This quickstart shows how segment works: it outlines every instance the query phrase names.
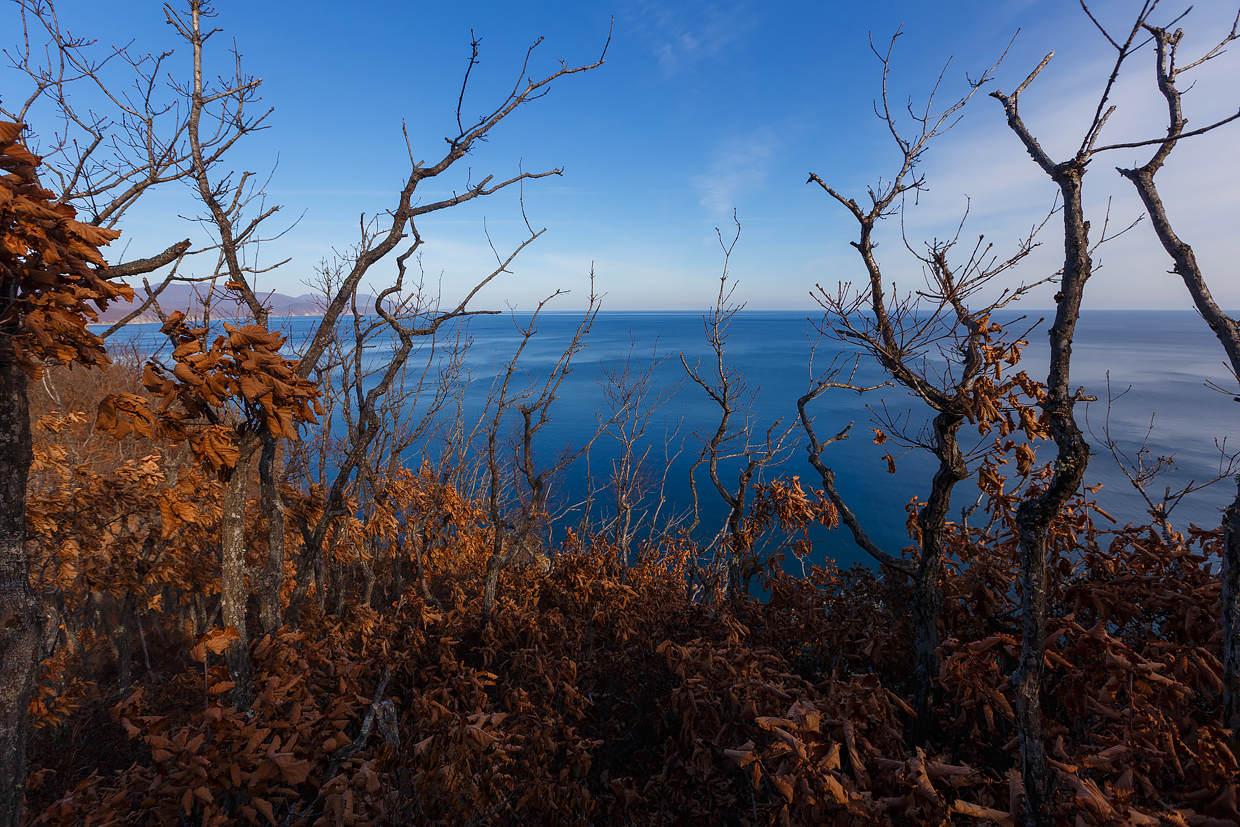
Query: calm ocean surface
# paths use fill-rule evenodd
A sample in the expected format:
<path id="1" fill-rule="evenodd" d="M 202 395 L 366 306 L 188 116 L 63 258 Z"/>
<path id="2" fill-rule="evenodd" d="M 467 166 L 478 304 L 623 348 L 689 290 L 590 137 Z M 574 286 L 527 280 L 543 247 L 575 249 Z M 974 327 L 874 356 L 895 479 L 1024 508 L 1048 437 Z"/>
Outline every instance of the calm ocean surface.
<path id="1" fill-rule="evenodd" d="M 1085 484 L 1106 483 L 1096 498 L 1120 523 L 1146 521 L 1145 506 L 1100 443 L 1106 410 L 1108 371 L 1113 396 L 1132 388 L 1110 406 L 1111 434 L 1134 457 L 1149 431 L 1148 448 L 1153 455 L 1174 456 L 1177 470 L 1154 483 L 1156 491 L 1212 478 L 1219 470 L 1218 440 L 1240 449 L 1240 403 L 1205 386 L 1209 380 L 1231 388 L 1222 348 L 1199 316 L 1189 311 L 1093 311 L 1082 314 L 1074 344 L 1072 382 L 1101 399 L 1084 407 L 1080 421 L 1095 452 Z M 824 459 L 836 469 L 839 489 L 876 543 L 894 553 L 907 544 L 904 505 L 915 495 L 925 500 L 934 459 L 919 448 L 897 455 L 897 474 L 888 474 L 882 456 L 891 447 L 872 444 L 870 407 L 907 416 L 912 433 L 928 420 L 928 408 L 899 388 L 885 388 L 862 396 L 846 391 L 830 391 L 813 406 L 819 435 L 832 434 L 854 421 L 853 438 L 831 445 Z M 655 369 L 655 387 L 671 387 L 685 376 L 679 357 L 710 367 L 701 314 L 672 312 L 602 312 L 561 391 L 538 447 L 549 462 L 567 445 L 587 442 L 607 415 L 601 383 L 603 370 L 632 353 L 647 364 L 653 354 L 672 357 Z M 808 361 L 814 333 L 805 312 L 744 312 L 733 318 L 725 356 L 755 394 L 750 418 L 757 434 L 780 418 L 789 424 L 797 418 L 796 401 L 809 387 Z M 698 386 L 686 382 L 656 416 L 648 431 L 652 472 L 658 478 L 669 466 L 664 447 L 673 455 L 667 477 L 665 514 L 689 509 L 688 469 L 702 445 L 696 434 L 710 435 L 718 425 L 718 409 Z M 472 377 L 467 404 L 478 410 L 496 372 L 514 352 L 520 338 L 511 316 L 475 317 L 468 328 L 474 341 L 467 360 Z M 581 319 L 571 312 L 541 315 L 536 336 L 526 350 L 521 363 L 532 378 L 551 369 Z M 569 507 L 586 500 L 591 475 L 597 487 L 603 485 L 619 445 L 606 435 L 559 480 L 559 503 Z M 1174 526 L 1217 526 L 1221 510 L 1234 495 L 1234 483 L 1225 480 L 1184 500 L 1171 515 Z M 815 535 L 815 561 L 829 555 L 844 565 L 869 559 L 855 548 L 846 528 Z M 703 467 L 698 479 L 704 539 L 719 529 L 725 511 Z M 1046 378 L 1046 322 L 1031 333 L 1021 366 L 1034 378 Z M 768 476 L 799 474 L 809 485 L 818 481 L 799 443 Z M 157 325 L 139 325 L 132 331 L 141 348 L 159 346 Z M 294 344 L 314 326 L 314 318 L 286 319 L 286 330 Z M 857 381 L 867 385 L 883 380 L 876 367 L 863 357 Z M 972 502 L 968 486 L 961 485 L 953 500 L 953 514 Z M 831 354 L 829 341 L 819 349 L 817 361 L 824 366 Z M 596 514 L 605 515 L 607 495 L 596 495 Z M 1049 313 L 1030 312 L 1031 321 Z M 383 359 L 382 347 L 371 358 Z"/>

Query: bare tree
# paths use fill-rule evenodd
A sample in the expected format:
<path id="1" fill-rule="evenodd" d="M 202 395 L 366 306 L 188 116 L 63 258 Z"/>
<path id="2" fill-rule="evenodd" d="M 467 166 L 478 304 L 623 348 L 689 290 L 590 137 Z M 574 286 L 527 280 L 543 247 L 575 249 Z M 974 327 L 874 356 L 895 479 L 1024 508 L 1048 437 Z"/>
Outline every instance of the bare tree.
<path id="1" fill-rule="evenodd" d="M 465 318 L 459 317 L 446 334 L 432 334 L 416 364 L 407 364 L 376 412 L 385 427 L 359 465 L 352 496 L 359 504 L 359 517 L 367 526 L 366 536 L 369 548 L 360 556 L 359 563 L 365 579 L 364 601 L 372 602 L 379 568 L 399 568 L 400 561 L 396 557 L 407 544 L 399 537 L 424 534 L 426 521 L 443 517 L 438 514 L 420 514 L 416 520 L 406 519 L 397 536 L 387 538 L 386 547 L 381 546 L 383 518 L 400 507 L 399 496 L 393 490 L 401 468 L 416 465 L 418 459 L 406 457 L 406 452 L 418 449 L 424 465 L 430 461 L 428 449 L 442 430 L 452 424 L 444 413 L 466 393 L 462 374 L 467 344 Z M 422 561 L 423 547 L 418 546 L 416 556 L 416 572 L 425 597 L 427 591 Z M 390 596 L 403 588 L 404 580 L 398 571 L 388 574 Z M 357 351 L 366 348 L 360 342 L 363 332 L 378 325 L 373 322 L 362 326 L 355 311 L 355 336 L 358 340 Z M 406 299 L 406 307 L 427 306 L 428 297 L 421 290 Z M 367 372 L 360 363 L 350 382 L 356 385 Z M 403 311 L 408 315 L 408 309 L 395 307 L 392 315 Z"/>
<path id="2" fill-rule="evenodd" d="M 1197 309 L 1224 348 L 1233 376 L 1240 376 L 1240 322 L 1226 314 L 1215 301 L 1192 247 L 1177 234 L 1157 188 L 1155 178 L 1181 139 L 1199 135 L 1240 118 L 1240 112 L 1194 130 L 1186 130 L 1188 122 L 1183 109 L 1183 90 L 1178 86 L 1181 76 L 1219 56 L 1228 44 L 1240 37 L 1240 13 L 1227 34 L 1202 56 L 1183 65 L 1178 65 L 1178 50 L 1184 30 L 1154 26 L 1147 21 L 1155 3 L 1150 3 L 1138 19 L 1138 24 L 1153 40 L 1157 86 L 1166 103 L 1168 116 L 1167 132 L 1164 137 L 1115 145 L 1103 149 L 1153 147 L 1154 153 L 1144 165 L 1132 168 L 1118 168 L 1118 172 L 1133 184 L 1147 211 L 1158 239 L 1175 264 L 1172 272 L 1181 277 Z M 1238 475 L 1236 497 L 1224 513 L 1223 564 L 1220 571 L 1223 638 L 1224 696 L 1222 725 L 1233 732 L 1233 750 L 1240 746 L 1240 479 Z M 1102 30 L 1108 41 L 1123 54 L 1125 49 Z"/>
<path id="3" fill-rule="evenodd" d="M 751 537 L 743 528 L 752 485 L 759 481 L 762 469 L 779 461 L 789 448 L 794 426 L 784 426 L 781 418 L 768 426 L 763 439 L 752 439 L 753 424 L 752 411 L 756 389 L 751 391 L 739 370 L 727 364 L 725 357 L 729 325 L 745 306 L 732 301 L 736 283 L 729 283 L 731 257 L 740 235 L 741 223 L 733 216 L 736 232 L 730 243 L 725 242 L 720 230 L 715 230 L 725 257 L 715 304 L 703 317 L 704 334 L 712 354 L 708 370 L 704 372 L 700 359 L 691 367 L 682 353 L 679 358 L 690 380 L 704 390 L 719 409 L 719 424 L 709 436 L 697 435 L 702 444 L 698 457 L 689 470 L 694 519 L 689 531 L 695 530 L 700 523 L 696 479 L 697 469 L 705 464 L 713 487 L 727 506 L 727 515 L 721 529 L 709 545 L 713 550 L 714 587 L 721 598 L 738 598 L 745 592 L 754 571 L 748 569 Z M 740 463 L 734 488 L 724 482 L 722 466 L 735 459 Z"/>
<path id="4" fill-rule="evenodd" d="M 1145 0 L 1125 36 L 1111 36 L 1082 2 L 1085 11 L 1115 51 L 1115 60 L 1077 150 L 1065 160 L 1056 161 L 1045 151 L 1019 112 L 1019 97 L 1054 57 L 1049 53 L 1010 95 L 997 91 L 990 94 L 1003 105 L 1008 125 L 1033 160 L 1058 187 L 1063 203 L 1065 257 L 1055 298 L 1057 309 L 1050 331 L 1050 359 L 1045 400 L 1040 404 L 1057 451 L 1049 481 L 1038 494 L 1026 498 L 1017 510 L 1022 596 L 1022 653 L 1019 667 L 1010 680 L 1016 689 L 1016 706 L 1025 793 L 1025 823 L 1042 827 L 1052 824 L 1053 777 L 1050 772 L 1042 729 L 1040 693 L 1043 673 L 1050 527 L 1067 501 L 1079 488 L 1089 460 L 1089 448 L 1076 422 L 1075 403 L 1089 399 L 1082 389 L 1072 390 L 1070 379 L 1072 344 L 1086 284 L 1093 271 L 1092 251 L 1107 239 L 1105 225 L 1098 241 L 1091 244 L 1083 200 L 1083 178 L 1092 159 L 1101 152 L 1139 145 L 1129 144 L 1100 145 L 1101 133 L 1116 108 L 1111 98 L 1124 63 L 1148 41 L 1141 39 L 1158 0 Z"/>
<path id="5" fill-rule="evenodd" d="M 1021 429 L 1028 440 L 1043 437 L 1042 423 L 1028 413 L 1028 403 L 1038 399 L 1042 389 L 1022 371 L 1004 376 L 1004 366 L 1018 363 L 1026 334 L 1012 335 L 992 317 L 1034 285 L 1022 285 L 975 309 L 968 306 L 980 290 L 1022 261 L 1033 248 L 1036 226 L 1013 256 L 999 257 L 979 238 L 962 265 L 952 265 L 948 255 L 960 238 L 930 243 L 918 257 L 925 266 L 928 289 L 902 297 L 873 289 L 881 274 L 862 292 L 819 290 L 817 297 L 827 311 L 822 330 L 871 354 L 890 376 L 936 412 L 928 429 L 915 433 L 883 407 L 875 442 L 892 442 L 929 451 L 939 461 L 926 502 L 917 512 L 919 551 L 913 560 L 899 558 L 876 547 L 835 488 L 833 471 L 820 459 L 827 445 L 847 437 L 852 424 L 822 444 L 812 428 L 806 405 L 829 389 L 872 390 L 855 384 L 855 365 L 843 382 L 843 365 L 836 361 L 797 403 L 809 442 L 810 461 L 820 473 L 825 488 L 859 546 L 886 567 L 907 574 L 912 580 L 911 622 L 914 671 L 914 708 L 917 712 L 919 738 L 926 738 L 933 726 L 932 689 L 938 674 L 939 619 L 943 598 L 941 588 L 952 492 L 957 484 L 973 476 L 970 465 L 1002 451 L 1001 445 L 986 438 L 995 431 L 1001 440 Z M 976 426 L 979 438 L 974 446 L 961 445 L 961 429 L 966 423 Z M 885 455 L 893 469 L 895 458 Z"/>
<path id="6" fill-rule="evenodd" d="M 559 397 L 560 387 L 571 371 L 572 358 L 586 345 L 584 341 L 597 316 L 602 298 L 594 292 L 594 274 L 591 270 L 589 303 L 574 335 L 540 383 L 521 383 L 521 356 L 538 331 L 538 317 L 548 303 L 566 291 L 559 291 L 540 301 L 525 326 L 513 320 L 522 339 L 488 398 L 485 428 L 486 501 L 492 529 L 492 551 L 488 558 L 481 611 L 484 624 L 488 622 L 495 608 L 499 574 L 519 558 L 549 566 L 546 550 L 542 547 L 543 531 L 550 523 L 551 480 L 586 453 L 607 424 L 600 424 L 593 437 L 583 444 L 563 449 L 551 463 L 538 463 L 534 448 L 535 438 L 550 421 L 550 407 Z M 505 449 L 502 431 L 514 411 L 520 417 L 513 443 Z"/>
<path id="7" fill-rule="evenodd" d="M 1023 373 L 1003 377 L 1003 363 L 1015 364 L 1025 343 L 1020 336 L 1010 337 L 991 317 L 1041 282 L 1004 290 L 977 309 L 969 307 L 980 291 L 1021 262 L 1035 247 L 1034 238 L 1043 225 L 1035 225 L 1013 254 L 1001 257 L 979 236 L 963 264 L 953 264 L 949 257 L 959 242 L 963 221 L 952 239 L 927 243 L 921 252 L 904 243 L 920 262 L 928 284 L 925 291 L 888 294 L 873 234 L 878 221 L 902 211 L 906 194 L 924 190 L 925 178 L 914 171 L 932 141 L 957 124 L 960 111 L 991 76 L 998 62 L 970 84 L 969 92 L 938 112 L 933 104 L 942 76 L 919 113 L 908 107 L 915 124 L 913 137 L 903 137 L 889 102 L 889 74 L 896 33 L 884 54 L 873 49 L 882 64 L 882 98 L 876 108 L 901 152 L 900 167 L 888 183 L 870 189 L 868 206 L 840 193 L 814 173 L 809 178 L 849 211 L 860 226 L 860 237 L 852 243 L 860 255 L 869 279 L 859 291 L 843 283 L 834 291 L 818 286 L 815 298 L 826 312 L 819 331 L 871 354 L 887 374 L 935 412 L 929 431 L 914 435 L 891 416 L 883 417 L 875 442 L 891 439 L 908 447 L 922 447 L 939 459 L 928 498 L 917 514 L 920 547 L 914 560 L 903 559 L 881 549 L 872 541 L 837 490 L 833 470 L 821 459 L 828 444 L 848 437 L 851 424 L 823 443 L 813 428 L 806 405 L 830 389 L 871 390 L 854 384 L 856 364 L 843 379 L 846 364 L 837 358 L 823 374 L 812 378 L 810 391 L 797 402 L 807 436 L 810 461 L 822 478 L 823 486 L 859 546 L 889 570 L 899 571 L 912 579 L 911 627 L 914 670 L 913 700 L 918 741 L 930 736 L 933 726 L 933 685 L 939 673 L 939 619 L 943 602 L 941 584 L 946 546 L 947 520 L 954 486 L 972 476 L 968 463 L 993 451 L 988 442 L 966 451 L 960 444 L 960 428 L 969 421 L 983 436 L 996 429 L 1003 438 L 1018 428 L 1011 415 L 1022 408 L 1021 396 L 1036 398 L 1041 389 Z M 1022 423 L 1030 439 L 1041 435 L 1036 418 L 1022 416 Z M 886 456 L 894 472 L 894 458 Z"/>
<path id="8" fill-rule="evenodd" d="M 1165 475 L 1177 470 L 1175 455 L 1166 456 L 1153 454 L 1148 445 L 1155 426 L 1155 416 L 1151 415 L 1150 422 L 1143 440 L 1135 452 L 1125 447 L 1111 431 L 1111 415 L 1114 404 L 1132 388 L 1113 395 L 1108 372 L 1107 381 L 1107 400 L 1101 436 L 1094 432 L 1086 410 L 1086 424 L 1091 436 L 1110 453 L 1117 466 L 1146 504 L 1148 513 L 1160 530 L 1164 545 L 1169 549 L 1183 541 L 1183 536 L 1172 529 L 1171 516 L 1175 509 L 1187 497 L 1225 479 L 1232 478 L 1240 467 L 1240 453 L 1227 453 L 1226 438 L 1216 444 L 1220 457 L 1218 473 L 1199 482 L 1195 479 L 1176 489 L 1166 485 L 1161 497 L 1150 491 L 1154 483 Z"/>
<path id="9" fill-rule="evenodd" d="M 401 342 L 388 374 L 367 396 L 361 416 L 367 421 L 360 436 L 331 489 L 324 515 L 338 510 L 346 476 L 359 465 L 368 446 L 383 425 L 375 416 L 375 402 L 388 391 L 419 336 L 430 335 L 448 320 L 466 314 L 469 302 L 504 266 L 473 288 L 454 310 L 438 313 L 421 326 L 407 327 L 381 307 L 381 300 L 399 290 L 404 278 L 404 262 L 422 244 L 414 223 L 417 217 L 447 209 L 525 181 L 560 174 L 559 169 L 535 173 L 522 173 L 497 183 L 490 175 L 449 198 L 422 204 L 415 202 L 415 191 L 423 181 L 443 174 L 468 153 L 476 142 L 485 140 L 493 128 L 523 104 L 540 96 L 555 79 L 599 67 L 603 59 L 573 68 L 562 62 L 560 69 L 540 79 L 527 76 L 530 56 L 539 43 L 529 49 L 515 85 L 501 104 L 467 127 L 458 120 L 459 134 L 447 139 L 448 151 L 432 165 L 415 159 L 410 148 L 410 172 L 393 208 L 382 218 L 363 225 L 362 237 L 354 249 L 349 268 L 301 356 L 297 375 L 307 378 L 333 336 L 335 326 L 369 269 L 395 250 L 409 234 L 414 239 L 398 258 L 397 285 L 387 289 L 376 304 L 376 312 L 387 321 Z M 207 174 L 207 159 L 202 150 L 200 109 L 224 92 L 211 92 L 203 86 L 201 59 L 204 44 L 215 32 L 202 29 L 204 8 L 200 0 L 191 0 L 188 17 L 168 12 L 168 20 L 194 48 L 194 80 L 189 132 L 199 196 L 208 209 L 218 239 L 222 266 L 216 271 L 228 277 L 227 288 L 237 291 L 259 325 L 266 327 L 269 315 L 252 286 L 252 277 L 260 271 L 244 264 L 240 254 L 248 240 L 255 239 L 259 224 L 274 213 L 274 208 L 262 208 L 253 218 L 243 219 L 244 208 L 261 193 L 246 189 L 248 177 L 243 174 L 234 185 L 228 177 L 212 183 Z M 224 624 L 236 627 L 240 635 L 228 651 L 230 668 L 244 674 L 248 668 L 248 638 L 245 628 L 244 548 L 240 532 L 228 530 L 239 524 L 244 512 L 228 506 L 244 502 L 244 497 L 227 494 L 244 486 L 248 476 L 248 460 L 259 443 L 238 445 L 242 458 L 226 492 L 223 535 L 224 581 L 220 589 Z M 310 534 L 308 548 L 313 555 L 322 547 L 325 528 L 319 528 Z M 218 120 L 241 119 L 244 100 L 239 100 L 233 113 L 226 106 Z M 255 89 L 253 82 L 239 77 L 235 90 Z M 245 680 L 238 680 L 239 699 L 247 694 Z M 467 70 L 462 86 L 462 100 L 470 77 Z"/>
<path id="10" fill-rule="evenodd" d="M 490 273 L 455 307 L 443 310 L 433 307 L 386 307 L 388 297 L 400 295 L 404 287 L 407 262 L 423 242 L 416 232 L 413 244 L 397 258 L 398 275 L 395 283 L 375 298 L 374 311 L 395 341 L 395 346 L 372 385 L 369 380 L 374 374 L 361 363 L 367 343 L 378 327 L 371 325 L 355 330 L 356 345 L 340 359 L 342 369 L 352 372 L 347 381 L 347 392 L 355 397 L 353 405 L 341 407 L 347 431 L 345 453 L 336 459 L 321 513 L 315 524 L 300 522 L 303 550 L 298 577 L 289 606 L 289 617 L 297 618 L 314 571 L 322 569 L 326 543 L 335 523 L 347 514 L 345 494 L 356 471 L 364 471 L 373 461 L 372 444 L 390 429 L 390 421 L 379 416 L 380 406 L 405 372 L 407 360 L 419 341 L 429 341 L 445 325 L 454 320 L 494 311 L 471 311 L 467 303 L 483 287 L 508 269 L 519 253 L 543 233 L 534 231 Z M 319 354 L 325 353 L 332 340 L 328 339 Z M 321 325 L 315 332 L 316 341 L 322 329 Z M 320 594 L 325 583 L 320 580 Z"/>
<path id="11" fill-rule="evenodd" d="M 1071 346 L 1086 282 L 1092 270 L 1088 233 L 1089 225 L 1084 216 L 1081 182 L 1094 140 L 1090 136 L 1073 158 L 1061 163 L 1054 162 L 1028 130 L 1018 112 L 1018 98 L 1049 60 L 1050 56 L 1009 96 L 997 91 L 991 94 L 1005 106 L 1009 124 L 1041 168 L 1056 182 L 1064 198 L 1065 260 L 1056 297 L 1057 311 L 1050 330 L 1050 365 L 1047 384 L 1048 396 L 1041 406 L 1057 448 L 1054 473 L 1044 491 L 1022 502 L 1017 512 L 1020 546 L 1023 645 L 1020 666 L 1011 680 L 1016 689 L 1017 711 L 1025 792 L 1025 823 L 1045 827 L 1052 824 L 1051 806 L 1052 784 L 1041 727 L 1040 690 L 1043 670 L 1047 590 L 1048 533 L 1051 524 L 1070 496 L 1079 488 L 1089 460 L 1089 449 L 1075 421 L 1074 405 L 1085 397 L 1082 391 L 1072 392 L 1070 385 Z M 1090 133 L 1101 127 L 1102 117 L 1095 117 Z"/>
<path id="12" fill-rule="evenodd" d="M 598 530 L 610 536 L 620 560 L 629 562 L 633 542 L 645 522 L 653 533 L 658 523 L 661 507 L 666 499 L 664 493 L 666 479 L 672 465 L 671 459 L 665 464 L 659 487 L 659 504 L 650 515 L 639 510 L 656 484 L 649 459 L 654 444 L 642 444 L 656 414 L 663 409 L 683 384 L 683 378 L 669 385 L 655 385 L 655 373 L 671 356 L 658 354 L 657 345 L 648 363 L 635 356 L 636 342 L 631 340 L 625 359 L 611 366 L 603 365 L 600 383 L 610 415 L 610 424 L 605 430 L 618 443 L 619 455 L 611 461 L 611 472 L 607 482 L 615 512 L 609 524 L 605 522 Z M 665 450 L 675 438 L 674 433 L 665 434 Z M 665 523 L 661 530 L 665 533 L 672 530 L 671 523 Z M 586 520 L 591 516 L 587 507 Z"/>

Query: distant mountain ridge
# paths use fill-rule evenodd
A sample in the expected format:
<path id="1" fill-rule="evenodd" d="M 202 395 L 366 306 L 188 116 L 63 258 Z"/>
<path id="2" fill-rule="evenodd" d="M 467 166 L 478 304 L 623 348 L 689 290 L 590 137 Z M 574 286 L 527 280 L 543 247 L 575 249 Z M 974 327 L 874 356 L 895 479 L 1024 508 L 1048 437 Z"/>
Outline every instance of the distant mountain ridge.
<path id="1" fill-rule="evenodd" d="M 295 297 L 276 292 L 259 294 L 260 299 L 270 310 L 272 317 L 301 317 L 323 315 L 323 299 L 312 294 L 305 294 Z M 199 311 L 202 305 L 193 286 L 185 284 L 171 284 L 157 298 L 161 307 L 166 314 L 179 310 L 190 314 Z M 248 310 L 231 295 L 217 286 L 212 303 L 212 317 L 224 319 L 244 318 L 249 315 Z M 142 288 L 136 288 L 134 304 L 122 301 L 112 304 L 99 317 L 99 323 L 115 324 L 139 306 L 144 299 Z M 133 323 L 159 322 L 159 318 L 152 307 L 148 307 L 141 315 L 132 320 Z M 373 312 L 374 296 L 358 295 L 359 304 Z"/>

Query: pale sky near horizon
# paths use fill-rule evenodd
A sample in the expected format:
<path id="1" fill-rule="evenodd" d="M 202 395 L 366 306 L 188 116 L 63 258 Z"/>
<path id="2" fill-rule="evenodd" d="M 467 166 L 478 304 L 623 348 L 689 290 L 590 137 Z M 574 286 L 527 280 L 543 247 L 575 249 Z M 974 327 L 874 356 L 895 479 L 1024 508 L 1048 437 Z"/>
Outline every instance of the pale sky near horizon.
<path id="1" fill-rule="evenodd" d="M 457 95 L 473 29 L 483 50 L 463 105 L 466 118 L 489 111 L 513 84 L 526 46 L 545 35 L 530 67 L 534 76 L 596 59 L 615 20 L 605 66 L 558 81 L 548 96 L 514 113 L 451 174 L 427 186 L 426 200 L 463 187 L 467 177 L 564 167 L 564 176 L 527 184 L 524 205 L 531 223 L 548 231 L 478 298 L 477 307 L 529 307 L 556 288 L 573 291 L 555 306 L 564 311 L 583 305 L 591 263 L 607 309 L 699 309 L 712 303 L 723 259 L 714 228 L 729 236 L 733 209 L 743 226 L 732 264 L 739 299 L 754 309 L 809 309 L 813 286 L 859 278 L 852 218 L 806 178 L 811 171 L 856 198 L 897 169 L 898 154 L 871 106 L 879 91 L 879 63 L 870 52 L 869 33 L 882 46 L 900 29 L 890 81 L 893 100 L 922 103 L 949 57 L 939 99 L 953 100 L 1017 38 L 988 88 L 1009 92 L 1053 49 L 1056 58 L 1022 97 L 1022 113 L 1053 155 L 1066 158 L 1079 141 L 1113 60 L 1111 49 L 1074 1 L 1054 0 L 841 3 L 673 2 L 468 2 L 220 2 L 207 73 L 230 72 L 228 47 L 235 41 L 247 72 L 263 79 L 263 105 L 274 107 L 269 129 L 249 137 L 233 155 L 239 168 L 271 175 L 267 203 L 283 205 L 271 226 L 288 232 L 263 247 L 262 262 L 293 260 L 261 281 L 260 288 L 300 295 L 318 262 L 356 243 L 359 217 L 392 206 L 410 165 L 400 128 L 406 123 L 416 158 L 437 161 L 454 129 Z M 984 234 L 1004 251 L 1050 208 L 1055 190 L 1006 127 L 999 103 L 982 93 L 970 103 L 959 126 L 932 146 L 922 167 L 930 188 L 904 220 L 908 240 L 950 235 L 969 204 L 965 238 Z M 1239 308 L 1240 121 L 1181 146 L 1159 178 L 1174 223 L 1195 249 L 1221 304 Z M 495 265 L 483 224 L 501 253 L 520 242 L 524 229 L 516 189 L 420 220 L 426 274 L 451 300 Z M 1097 251 L 1102 266 L 1086 291 L 1087 308 L 1188 309 L 1189 299 L 1146 222 Z M 70 32 L 143 51 L 177 50 L 167 65 L 183 77 L 189 54 L 154 2 L 62 0 L 56 8 Z M 186 235 L 201 241 L 201 231 L 177 217 L 199 209 L 186 185 L 151 193 L 125 220 L 114 258 L 147 255 Z M 1156 137 L 1166 129 L 1148 49 L 1129 62 L 1103 144 Z M 1112 226 L 1127 225 L 1142 212 L 1134 193 L 1113 167 L 1143 163 L 1149 150 L 1121 150 L 1095 160 L 1085 180 L 1096 235 L 1111 197 Z M 1192 129 L 1235 112 L 1240 103 L 1239 43 L 1200 70 L 1185 105 Z M 1236 14 L 1235 5 L 1209 0 L 1185 17 L 1182 53 L 1194 56 L 1224 36 Z M 907 290 L 923 284 L 894 219 L 880 229 L 880 257 L 890 278 Z M 1042 234 L 1043 245 L 1007 284 L 1044 277 L 1057 269 L 1062 244 L 1053 221 Z M 1113 0 L 1092 6 L 1103 23 L 1125 31 L 1138 4 Z M 0 97 L 7 109 L 27 92 L 19 76 L 0 70 Z M 20 29 L 15 7 L 0 8 L 0 40 L 12 47 Z M 388 261 L 372 269 L 371 289 L 382 287 L 396 266 Z M 1052 306 L 1049 288 L 1027 299 L 1030 309 Z M 1160 23 L 1183 11 L 1183 2 L 1155 13 Z"/>

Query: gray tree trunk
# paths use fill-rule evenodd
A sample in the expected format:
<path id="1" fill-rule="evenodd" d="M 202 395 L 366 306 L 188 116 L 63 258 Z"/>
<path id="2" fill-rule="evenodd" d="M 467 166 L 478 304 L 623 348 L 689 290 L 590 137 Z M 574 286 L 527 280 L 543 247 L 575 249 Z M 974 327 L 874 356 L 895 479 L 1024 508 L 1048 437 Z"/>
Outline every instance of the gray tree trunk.
<path id="1" fill-rule="evenodd" d="M 1132 182 L 1148 211 L 1152 225 L 1163 247 L 1175 262 L 1174 273 L 1181 276 L 1198 310 L 1223 346 L 1233 371 L 1240 370 L 1240 324 L 1221 309 L 1212 296 L 1191 246 L 1180 238 L 1173 228 L 1156 186 L 1154 178 L 1175 143 L 1171 142 L 1162 147 L 1150 162 L 1137 169 L 1119 169 L 1120 174 Z M 1222 566 L 1220 572 L 1220 611 L 1223 636 L 1221 659 L 1224 671 L 1224 688 L 1222 725 L 1232 731 L 1231 745 L 1233 750 L 1240 749 L 1240 475 L 1237 475 L 1238 495 L 1225 512 L 1223 522 L 1224 536 Z M 1180 110 L 1179 92 L 1166 80 L 1165 71 L 1161 73 L 1162 88 L 1172 106 L 1172 133 L 1179 136 L 1186 122 Z"/>
<path id="2" fill-rule="evenodd" d="M 944 565 L 945 547 L 944 536 L 952 492 L 956 484 L 968 477 L 968 469 L 957 442 L 957 435 L 962 422 L 961 417 L 948 413 L 941 413 L 934 418 L 935 452 L 941 462 L 933 480 L 927 503 L 917 516 L 922 536 L 921 549 L 914 580 L 912 607 L 914 663 L 914 708 L 918 716 L 915 730 L 916 740 L 923 742 L 928 739 L 937 724 L 933 711 L 934 683 L 938 678 L 940 669 L 938 650 L 940 643 L 939 622 L 944 600 L 941 583 Z"/>
<path id="3" fill-rule="evenodd" d="M 267 434 L 263 441 L 259 472 L 260 477 L 262 510 L 268 521 L 268 560 L 264 570 L 260 596 L 260 618 L 264 633 L 273 633 L 283 625 L 282 610 L 280 595 L 284 582 L 285 540 L 285 510 L 279 489 L 283 481 L 284 460 L 279 438 Z"/>
<path id="4" fill-rule="evenodd" d="M 226 483 L 221 521 L 221 547 L 222 551 L 220 597 L 221 621 L 225 627 L 234 627 L 241 638 L 232 642 L 225 655 L 231 679 L 235 684 L 230 700 L 240 709 L 248 708 L 253 698 L 252 671 L 248 649 L 249 640 L 246 617 L 249 592 L 245 582 L 246 555 L 245 538 L 245 523 L 250 465 L 255 446 L 253 436 L 241 437 L 241 454 Z"/>
<path id="5" fill-rule="evenodd" d="M 1022 652 L 1019 666 L 1011 681 L 1016 690 L 1016 707 L 1026 799 L 1025 820 L 1030 827 L 1051 827 L 1054 783 L 1046 753 L 1041 717 L 1040 691 L 1044 670 L 1050 527 L 1071 495 L 1079 489 L 1089 461 L 1089 447 L 1073 417 L 1076 399 L 1069 384 L 1072 344 L 1086 280 L 1093 269 L 1089 254 L 1088 222 L 1084 219 L 1081 182 L 1085 164 L 1057 165 L 1052 175 L 1064 196 L 1065 262 L 1055 319 L 1050 331 L 1050 362 L 1044 411 L 1049 420 L 1049 430 L 1058 450 L 1053 475 L 1043 492 L 1022 502 L 1017 511 L 1022 595 Z"/>
<path id="6" fill-rule="evenodd" d="M 15 360 L 11 344 L 12 329 L 0 330 L 0 511 L 0 827 L 18 827 L 22 820 L 26 766 L 27 710 L 35 680 L 44 615 L 29 582 L 25 544 L 25 506 L 29 470 L 32 460 L 32 443 L 27 395 L 27 377 Z"/>

